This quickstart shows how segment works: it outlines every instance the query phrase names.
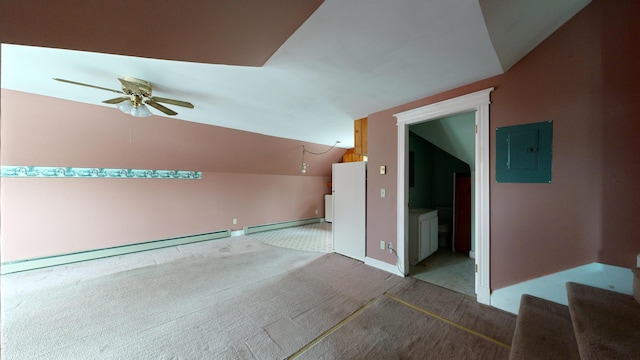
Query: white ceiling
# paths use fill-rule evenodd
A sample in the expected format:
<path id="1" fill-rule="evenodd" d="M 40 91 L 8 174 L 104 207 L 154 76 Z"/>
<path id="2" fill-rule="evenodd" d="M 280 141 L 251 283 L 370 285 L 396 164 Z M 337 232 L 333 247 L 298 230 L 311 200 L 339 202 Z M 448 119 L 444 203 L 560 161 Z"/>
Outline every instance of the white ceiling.
<path id="1" fill-rule="evenodd" d="M 195 109 L 167 106 L 178 112 L 178 119 L 329 145 L 339 140 L 344 148 L 353 147 L 353 119 L 502 73 L 515 63 L 587 4 L 589 0 L 401 0 L 326 0 L 261 67 L 211 64 L 165 60 L 2 43 L 2 88 L 105 106 L 101 101 L 115 96 L 108 92 L 54 81 L 52 78 L 61 78 L 114 89 L 121 88 L 116 77 L 131 76 L 152 82 L 154 95 L 193 102 Z M 165 116 L 152 109 L 154 115 Z"/>

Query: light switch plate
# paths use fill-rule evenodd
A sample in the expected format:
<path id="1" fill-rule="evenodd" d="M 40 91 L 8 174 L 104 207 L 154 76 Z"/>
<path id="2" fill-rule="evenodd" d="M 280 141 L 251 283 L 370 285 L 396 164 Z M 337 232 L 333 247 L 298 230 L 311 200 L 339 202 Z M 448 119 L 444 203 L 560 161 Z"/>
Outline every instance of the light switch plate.
<path id="1" fill-rule="evenodd" d="M 386 174 L 386 167 L 385 165 L 381 165 L 380 168 L 380 174 Z"/>
<path id="2" fill-rule="evenodd" d="M 385 189 L 381 189 L 380 192 L 380 197 L 382 198 L 386 197 L 386 191 Z"/>

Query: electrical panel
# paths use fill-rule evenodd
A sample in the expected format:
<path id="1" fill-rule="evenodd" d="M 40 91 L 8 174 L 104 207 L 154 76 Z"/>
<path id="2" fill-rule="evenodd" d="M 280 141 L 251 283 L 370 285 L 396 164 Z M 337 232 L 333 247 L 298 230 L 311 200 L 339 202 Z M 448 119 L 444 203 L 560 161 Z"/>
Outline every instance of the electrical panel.
<path id="1" fill-rule="evenodd" d="M 524 183 L 550 183 L 552 179 L 552 144 L 553 122 L 548 120 L 543 122 L 497 128 L 496 133 L 496 182 Z"/>

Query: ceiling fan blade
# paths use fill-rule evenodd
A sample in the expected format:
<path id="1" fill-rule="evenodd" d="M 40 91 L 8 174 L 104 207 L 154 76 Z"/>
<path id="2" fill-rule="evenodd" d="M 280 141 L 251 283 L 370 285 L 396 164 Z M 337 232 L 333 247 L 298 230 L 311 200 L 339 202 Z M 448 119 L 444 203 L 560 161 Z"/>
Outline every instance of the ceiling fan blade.
<path id="1" fill-rule="evenodd" d="M 126 80 L 122 78 L 118 78 L 122 85 L 132 93 L 135 94 L 140 94 L 142 93 L 141 90 L 138 85 L 132 82 Z"/>
<path id="2" fill-rule="evenodd" d="M 128 97 L 119 97 L 117 98 L 111 99 L 103 101 L 101 102 L 105 103 L 112 104 L 117 104 L 124 101 L 129 100 L 131 99 Z"/>
<path id="3" fill-rule="evenodd" d="M 150 99 L 143 101 L 146 103 L 145 104 L 149 105 L 162 112 L 168 115 L 172 116 L 178 114 L 176 112 L 160 104 L 151 99 Z"/>
<path id="4" fill-rule="evenodd" d="M 185 107 L 194 109 L 194 105 L 190 103 L 189 102 L 166 98 L 158 97 L 153 96 L 151 99 L 158 102 Z"/>
<path id="5" fill-rule="evenodd" d="M 55 80 L 62 82 L 89 87 L 104 90 L 116 93 L 124 94 L 122 91 L 96 86 L 82 83 L 68 80 L 57 78 L 52 78 Z"/>

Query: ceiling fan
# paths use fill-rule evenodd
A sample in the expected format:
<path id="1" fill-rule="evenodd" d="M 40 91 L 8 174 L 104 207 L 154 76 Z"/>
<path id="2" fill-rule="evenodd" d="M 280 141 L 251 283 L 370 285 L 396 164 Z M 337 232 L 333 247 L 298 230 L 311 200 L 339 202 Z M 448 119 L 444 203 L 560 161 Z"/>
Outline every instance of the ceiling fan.
<path id="1" fill-rule="evenodd" d="M 82 83 L 58 78 L 54 78 L 54 80 L 72 84 L 95 88 L 125 95 L 125 96 L 115 98 L 103 101 L 103 103 L 112 104 L 116 104 L 121 111 L 136 117 L 142 117 L 151 116 L 152 114 L 144 104 L 148 105 L 162 112 L 167 115 L 173 116 L 178 114 L 176 112 L 159 103 L 164 103 L 194 109 L 194 104 L 184 101 L 152 96 L 152 87 L 150 83 L 146 81 L 131 77 L 122 77 L 118 79 L 122 85 L 122 91 Z"/>

